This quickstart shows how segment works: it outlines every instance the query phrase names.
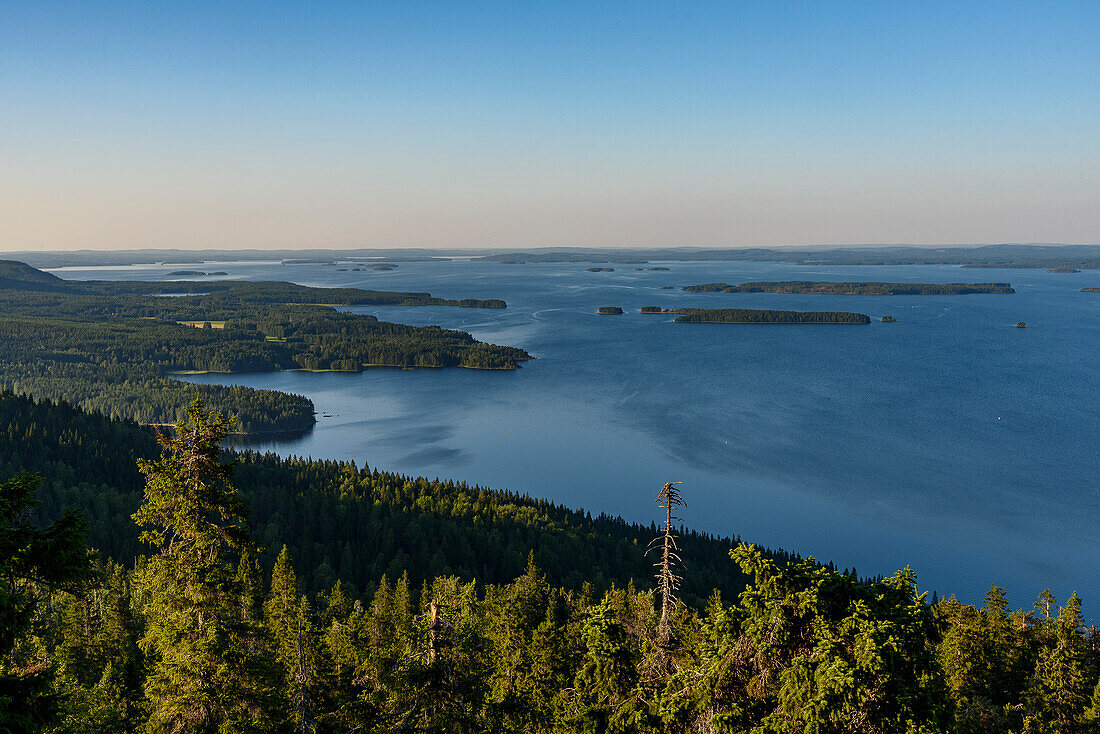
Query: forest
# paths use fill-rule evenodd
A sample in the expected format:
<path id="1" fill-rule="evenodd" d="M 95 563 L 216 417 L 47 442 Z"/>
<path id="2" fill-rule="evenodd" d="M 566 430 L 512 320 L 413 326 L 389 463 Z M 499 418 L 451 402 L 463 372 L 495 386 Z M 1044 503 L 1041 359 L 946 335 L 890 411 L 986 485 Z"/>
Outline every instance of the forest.
<path id="1" fill-rule="evenodd" d="M 762 281 L 731 285 L 724 282 L 684 286 L 682 290 L 691 292 L 806 294 L 854 295 L 957 295 L 980 294 L 1010 294 L 1015 292 L 1009 283 L 945 283 L 838 282 L 818 281 L 784 281 L 766 282 Z"/>
<path id="2" fill-rule="evenodd" d="M 683 308 L 673 311 L 678 314 L 673 322 L 682 323 L 768 324 L 870 324 L 870 317 L 864 314 L 848 312 L 808 312 L 756 309 L 708 309 Z"/>
<path id="3" fill-rule="evenodd" d="M 358 371 L 370 366 L 513 369 L 531 356 L 521 349 L 478 342 L 467 332 L 387 323 L 370 315 L 341 312 L 334 305 L 388 304 L 504 308 L 503 300 L 443 300 L 427 294 L 314 288 L 271 282 L 152 283 L 139 281 L 67 281 L 10 260 L 0 266 L 0 389 L 69 401 L 88 409 L 144 423 L 171 424 L 183 416 L 196 389 L 171 378 L 174 373 L 263 371 L 292 369 Z M 307 430 L 315 421 L 312 402 L 303 397 L 268 390 L 210 385 L 198 388 L 212 407 L 239 415 L 238 430 L 248 432 Z M 165 293 L 198 291 L 210 291 L 202 295 L 164 297 Z"/>
<path id="4" fill-rule="evenodd" d="M 1044 591 L 1031 609 L 1013 611 L 1003 590 L 993 585 L 980 607 L 928 597 L 908 567 L 887 578 L 868 580 L 807 559 L 771 554 L 732 539 L 710 539 L 725 555 L 724 574 L 737 582 L 701 595 L 681 593 L 698 573 L 695 552 L 677 517 L 688 489 L 668 483 L 639 491 L 639 502 L 656 502 L 649 554 L 643 539 L 628 549 L 633 559 L 609 559 L 615 580 L 597 587 L 585 558 L 561 558 L 580 574 L 571 580 L 540 565 L 540 538 L 518 540 L 522 566 L 508 579 L 491 581 L 453 558 L 464 551 L 452 538 L 435 544 L 448 567 L 419 578 L 397 567 L 358 592 L 339 578 L 316 589 L 303 582 L 302 561 L 282 537 L 264 537 L 245 518 L 276 498 L 247 495 L 249 456 L 228 454 L 220 447 L 231 425 L 195 401 L 183 422 L 153 439 L 148 429 L 57 404 L 5 395 L 6 444 L 24 441 L 5 455 L 0 483 L 0 727 L 7 731 L 306 732 L 1016 732 L 1073 734 L 1100 731 L 1100 653 L 1096 630 L 1086 627 L 1077 595 L 1060 602 Z M 88 551 L 87 532 L 99 522 L 69 510 L 37 516 L 51 489 L 68 482 L 93 496 L 106 487 L 128 482 L 130 498 L 114 510 L 141 535 L 136 558 Z M 541 514 L 584 536 L 582 515 L 545 506 Z M 408 509 L 415 513 L 447 513 L 422 495 Z M 496 548 L 479 548 L 474 560 L 496 566 Z M 262 461 L 268 479 L 295 468 Z M 505 493 L 497 510 L 508 505 L 531 507 L 531 502 Z M 132 442 L 132 453 L 116 451 L 115 440 Z M 438 496 L 457 498 L 459 489 L 447 487 Z M 326 529 L 345 540 L 348 526 Z M 353 481 L 335 491 L 355 494 Z M 489 516 L 487 505 L 471 517 Z"/>

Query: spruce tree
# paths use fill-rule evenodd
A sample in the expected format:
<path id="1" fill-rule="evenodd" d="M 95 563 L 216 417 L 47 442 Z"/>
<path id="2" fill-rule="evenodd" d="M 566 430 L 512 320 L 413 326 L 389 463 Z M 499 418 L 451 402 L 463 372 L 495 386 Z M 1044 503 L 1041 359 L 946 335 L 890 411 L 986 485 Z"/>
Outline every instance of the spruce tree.
<path id="1" fill-rule="evenodd" d="M 93 566 L 84 542 L 84 524 L 79 516 L 69 513 L 45 531 L 33 524 L 29 517 L 40 481 L 37 477 L 24 474 L 0 485 L 0 730 L 13 733 L 41 731 L 55 720 L 58 713 L 57 700 L 51 690 L 54 670 L 48 659 L 32 649 L 23 647 L 23 640 L 30 633 L 34 612 L 42 596 L 52 589 L 81 590 L 94 578 Z"/>
<path id="2" fill-rule="evenodd" d="M 263 681 L 259 665 L 256 625 L 241 614 L 245 591 L 237 574 L 238 557 L 253 546 L 244 522 L 244 507 L 231 480 L 231 466 L 220 462 L 220 444 L 232 424 L 219 413 L 206 411 L 198 398 L 188 408 L 188 420 L 177 425 L 172 433 L 157 433 L 164 453 L 157 462 L 139 461 L 139 469 L 146 475 L 145 500 L 133 518 L 144 529 L 140 538 L 158 551 L 137 573 L 137 581 L 144 588 L 146 628 L 140 644 L 148 659 L 148 670 L 144 688 L 149 708 L 148 732 L 213 733 L 245 732 L 260 728 L 265 721 Z"/>
<path id="3" fill-rule="evenodd" d="M 1074 592 L 1056 619 L 1052 621 L 1054 633 L 1052 643 L 1040 650 L 1030 693 L 1032 713 L 1038 716 L 1044 730 L 1059 734 L 1076 731 L 1076 723 L 1088 704 L 1092 687 L 1086 677 L 1085 640 L 1081 633 L 1083 628 L 1080 598 Z"/>

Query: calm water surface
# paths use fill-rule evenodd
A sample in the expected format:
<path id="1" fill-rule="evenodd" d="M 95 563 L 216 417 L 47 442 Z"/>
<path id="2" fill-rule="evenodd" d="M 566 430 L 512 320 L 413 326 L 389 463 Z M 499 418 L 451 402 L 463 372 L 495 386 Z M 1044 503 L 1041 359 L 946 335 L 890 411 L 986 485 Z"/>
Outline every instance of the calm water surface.
<path id="1" fill-rule="evenodd" d="M 306 394 L 316 402 L 319 423 L 309 435 L 289 442 L 257 444 L 280 453 L 353 460 L 379 468 L 512 489 L 649 523 L 656 518 L 652 497 L 664 481 L 683 481 L 689 525 L 855 567 L 861 575 L 888 574 L 908 564 L 916 570 L 921 586 L 977 603 L 991 583 L 1007 586 L 1014 605 L 1029 608 L 1039 590 L 1049 586 L 1060 600 L 1076 588 L 1095 611 L 1100 588 L 1096 554 L 1100 425 L 1095 416 L 1100 390 L 1100 294 L 1080 293 L 1083 286 L 1100 286 L 1100 273 L 1057 274 L 1028 270 L 985 270 L 935 266 L 809 267 L 778 263 L 666 263 L 669 272 L 643 272 L 618 264 L 613 273 L 588 273 L 578 264 L 503 265 L 460 261 L 403 263 L 393 272 L 341 272 L 323 265 L 214 264 L 232 277 L 287 280 L 308 285 L 427 291 L 442 297 L 501 297 L 510 305 L 502 311 L 430 307 L 372 307 L 351 309 L 401 323 L 463 329 L 485 341 L 521 346 L 539 358 L 516 371 L 374 369 L 360 374 L 285 373 L 196 376 L 193 381 L 239 384 Z M 688 294 L 679 286 L 706 281 L 786 280 L 1011 281 L 1017 294 L 946 297 L 800 296 L 769 294 Z M 672 324 L 668 316 L 637 313 L 645 305 L 859 311 L 876 319 L 870 326 L 757 326 Z M 179 265 L 58 271 L 64 278 L 164 278 Z M 624 316 L 596 316 L 600 305 L 622 305 Z M 896 325 L 878 322 L 884 313 L 898 317 Z"/>

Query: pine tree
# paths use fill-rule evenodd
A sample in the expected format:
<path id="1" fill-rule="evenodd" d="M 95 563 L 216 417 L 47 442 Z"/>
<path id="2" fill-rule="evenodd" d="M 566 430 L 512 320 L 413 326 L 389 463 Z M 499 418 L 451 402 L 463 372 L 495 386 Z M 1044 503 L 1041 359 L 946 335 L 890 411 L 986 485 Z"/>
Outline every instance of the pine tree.
<path id="1" fill-rule="evenodd" d="M 233 733 L 259 729 L 265 720 L 261 669 L 258 662 L 257 626 L 241 616 L 241 602 L 245 592 L 236 574 L 240 554 L 253 547 L 243 519 L 244 507 L 231 480 L 231 466 L 220 463 L 220 444 L 232 424 L 219 413 L 207 413 L 199 399 L 188 408 L 188 421 L 177 425 L 174 432 L 157 434 L 164 453 L 157 462 L 139 461 L 139 467 L 146 476 L 145 500 L 133 518 L 144 529 L 140 539 L 159 550 L 138 572 L 137 581 L 144 587 L 146 628 L 140 645 L 149 659 L 145 690 L 150 712 L 146 727 L 149 732 Z"/>

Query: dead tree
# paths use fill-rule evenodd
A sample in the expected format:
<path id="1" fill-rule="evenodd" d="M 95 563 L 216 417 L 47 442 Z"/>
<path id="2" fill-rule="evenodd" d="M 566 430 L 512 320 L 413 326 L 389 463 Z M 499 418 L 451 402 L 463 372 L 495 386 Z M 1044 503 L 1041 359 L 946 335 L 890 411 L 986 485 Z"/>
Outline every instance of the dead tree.
<path id="1" fill-rule="evenodd" d="M 313 719 L 308 684 L 309 672 L 307 668 L 307 655 L 301 622 L 299 619 L 297 637 L 297 657 L 298 667 L 295 677 L 298 697 L 297 704 L 297 719 L 296 734 L 310 734 L 316 730 L 316 723 Z"/>
<path id="2" fill-rule="evenodd" d="M 675 572 L 683 566 L 677 541 L 678 536 L 673 529 L 673 522 L 682 520 L 675 514 L 676 508 L 687 505 L 676 486 L 681 482 L 669 482 L 662 487 L 655 501 L 665 512 L 663 531 L 651 541 L 646 551 L 647 556 L 651 551 L 660 550 L 659 560 L 653 564 L 656 569 L 657 593 L 661 601 L 661 612 L 657 629 L 659 646 L 666 651 L 673 645 L 672 622 L 672 613 L 680 601 L 677 594 L 683 577 Z"/>

